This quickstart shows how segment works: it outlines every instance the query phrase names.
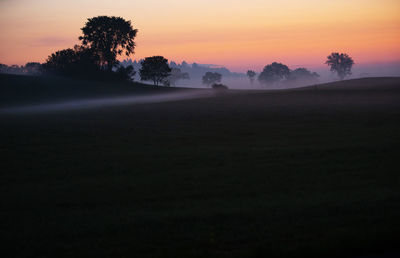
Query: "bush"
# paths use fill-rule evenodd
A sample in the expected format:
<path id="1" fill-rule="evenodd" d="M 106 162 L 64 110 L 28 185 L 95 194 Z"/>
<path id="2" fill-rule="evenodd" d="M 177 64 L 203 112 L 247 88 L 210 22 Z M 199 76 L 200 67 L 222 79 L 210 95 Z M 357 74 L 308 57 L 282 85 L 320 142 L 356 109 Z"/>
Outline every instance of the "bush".
<path id="1" fill-rule="evenodd" d="M 212 85 L 212 89 L 217 90 L 228 90 L 228 87 L 226 85 L 222 84 L 216 84 L 216 83 Z"/>

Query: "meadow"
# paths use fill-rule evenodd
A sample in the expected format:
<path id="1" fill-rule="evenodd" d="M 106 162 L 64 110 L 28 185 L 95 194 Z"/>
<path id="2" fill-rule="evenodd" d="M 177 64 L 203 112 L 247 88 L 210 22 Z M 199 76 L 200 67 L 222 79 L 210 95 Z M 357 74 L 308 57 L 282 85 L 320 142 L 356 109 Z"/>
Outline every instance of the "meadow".
<path id="1" fill-rule="evenodd" d="M 370 78 L 332 83 L 291 90 L 228 91 L 205 98 L 105 107 L 90 109 L 35 113 L 1 113 L 7 107 L 80 99 L 191 91 L 188 89 L 164 88 L 134 83 L 107 83 L 24 76 L 0 75 L 0 183 L 2 252 L 8 257 L 368 257 L 372 255 L 399 254 L 400 212 L 400 177 L 399 173 L 400 141 L 400 78 Z"/>

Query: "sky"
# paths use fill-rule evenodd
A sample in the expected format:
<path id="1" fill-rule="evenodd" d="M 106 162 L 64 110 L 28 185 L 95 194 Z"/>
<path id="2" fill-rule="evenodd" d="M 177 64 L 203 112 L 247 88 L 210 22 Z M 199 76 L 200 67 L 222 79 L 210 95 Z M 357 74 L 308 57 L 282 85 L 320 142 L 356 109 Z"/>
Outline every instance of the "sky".
<path id="1" fill-rule="evenodd" d="M 43 0 L 0 0 L 0 63 L 22 65 L 29 61 L 44 62 L 50 53 L 78 44 L 82 28 L 88 18 L 101 15 L 120 16 L 127 20 L 131 20 L 133 27 L 139 30 L 136 39 L 137 46 L 131 59 L 139 59 L 149 56 L 160 55 L 177 62 L 182 61 L 221 65 L 238 72 L 243 72 L 248 69 L 261 70 L 265 65 L 275 61 L 282 62 L 292 67 L 323 68 L 327 56 L 332 52 L 344 52 L 352 56 L 357 65 L 390 64 L 400 64 L 400 0 L 394 0 L 266 0 L 147 0 L 143 1 L 127 0 L 73 0 L 65 1 Z"/>

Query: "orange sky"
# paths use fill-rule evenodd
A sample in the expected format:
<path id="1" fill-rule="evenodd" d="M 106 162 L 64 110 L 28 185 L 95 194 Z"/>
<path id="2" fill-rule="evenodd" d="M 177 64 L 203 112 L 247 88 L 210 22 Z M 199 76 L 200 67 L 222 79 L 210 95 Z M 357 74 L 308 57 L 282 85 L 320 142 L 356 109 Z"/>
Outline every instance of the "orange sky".
<path id="1" fill-rule="evenodd" d="M 13 64 L 23 64 L 29 61 L 43 62 L 49 54 L 57 50 L 70 47 L 77 43 L 80 30 L 87 18 L 99 15 L 110 15 L 121 16 L 131 21 L 138 30 L 136 54 L 130 58 L 137 59 L 153 55 L 162 55 L 171 60 L 223 65 L 236 71 L 243 71 L 249 68 L 259 70 L 265 65 L 274 61 L 279 61 L 294 67 L 298 66 L 315 67 L 322 66 L 327 55 L 334 51 L 349 53 L 358 64 L 400 61 L 400 0 L 337 0 L 333 1 L 309 0 L 282 0 L 278 1 L 260 0 L 241 1 L 237 0 L 169 0 L 149 0 L 143 1 L 119 0 L 70 0 L 65 2 L 46 0 L 0 0 L 0 63 Z"/>

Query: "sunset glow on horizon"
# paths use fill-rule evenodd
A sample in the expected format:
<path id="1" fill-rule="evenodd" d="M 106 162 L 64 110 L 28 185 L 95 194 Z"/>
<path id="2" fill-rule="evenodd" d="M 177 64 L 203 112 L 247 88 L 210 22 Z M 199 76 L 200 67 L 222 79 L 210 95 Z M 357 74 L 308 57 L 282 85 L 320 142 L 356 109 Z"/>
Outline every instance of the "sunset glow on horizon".
<path id="1" fill-rule="evenodd" d="M 119 16 L 132 21 L 133 27 L 140 30 L 135 40 L 137 46 L 131 59 L 140 59 L 147 56 L 160 55 L 177 62 L 183 61 L 222 65 L 236 71 L 242 72 L 249 68 L 258 70 L 268 63 L 279 61 L 291 66 L 320 67 L 331 52 L 345 52 L 350 54 L 358 64 L 383 63 L 400 61 L 400 0 L 348 0 L 324 1 L 310 0 L 300 1 L 288 0 L 274 1 L 250 0 L 245 2 L 236 0 L 202 1 L 189 1 L 177 0 L 165 1 L 149 0 L 145 2 L 122 1 L 84 1 L 16 0 L 0 0 L 0 63 L 20 65 L 30 61 L 43 62 L 53 52 L 79 44 L 78 38 L 87 19 L 98 15 Z"/>

